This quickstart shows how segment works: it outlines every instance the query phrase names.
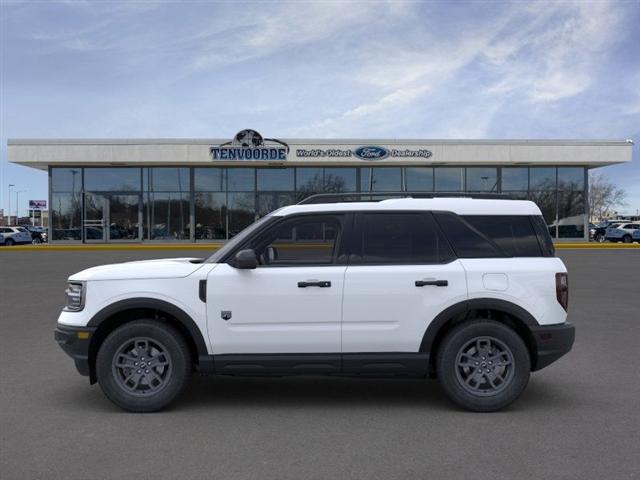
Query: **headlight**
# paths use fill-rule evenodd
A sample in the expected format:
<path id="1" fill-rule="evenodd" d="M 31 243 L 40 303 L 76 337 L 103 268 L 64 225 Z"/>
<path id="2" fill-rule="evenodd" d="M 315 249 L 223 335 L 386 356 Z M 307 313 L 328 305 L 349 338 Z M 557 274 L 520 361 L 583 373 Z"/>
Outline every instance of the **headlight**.
<path id="1" fill-rule="evenodd" d="M 66 290 L 65 291 L 67 302 L 64 310 L 71 311 L 80 311 L 84 308 L 85 292 L 85 284 L 81 282 L 69 282 Z"/>

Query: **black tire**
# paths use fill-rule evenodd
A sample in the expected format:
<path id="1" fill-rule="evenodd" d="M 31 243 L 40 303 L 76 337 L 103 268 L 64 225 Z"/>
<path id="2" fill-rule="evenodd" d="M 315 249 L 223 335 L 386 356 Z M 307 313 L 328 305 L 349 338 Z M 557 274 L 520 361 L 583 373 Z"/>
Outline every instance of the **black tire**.
<path id="1" fill-rule="evenodd" d="M 599 243 L 603 243 L 605 240 L 605 236 L 602 234 L 597 234 L 595 237 L 595 241 Z"/>
<path id="2" fill-rule="evenodd" d="M 100 346 L 96 360 L 96 371 L 98 383 L 106 396 L 115 404 L 125 410 L 132 412 L 151 412 L 161 410 L 174 401 L 187 385 L 190 378 L 192 367 L 190 352 L 186 342 L 181 333 L 171 326 L 163 322 L 144 319 L 127 323 L 111 332 Z M 155 366 L 145 365 L 150 359 L 155 362 Z M 148 348 L 144 348 L 145 341 Z M 148 351 L 148 358 L 144 357 Z"/>
<path id="3" fill-rule="evenodd" d="M 477 319 L 465 322 L 453 328 L 444 338 L 438 350 L 436 364 L 438 378 L 448 396 L 456 403 L 466 409 L 478 412 L 487 412 L 500 410 L 514 402 L 524 390 L 528 383 L 531 368 L 529 352 L 524 342 L 515 331 L 503 324 L 492 320 Z M 498 365 L 498 363 L 507 363 L 507 358 L 511 359 L 511 365 Z M 500 355 L 501 350 L 508 352 Z M 490 352 L 490 356 L 481 352 Z M 498 384 L 496 389 L 492 383 Z M 467 352 L 479 352 L 470 354 Z"/>
<path id="4" fill-rule="evenodd" d="M 14 240 L 10 238 L 5 240 L 5 245 L 8 246 L 13 246 L 15 242 L 14 241 Z"/>
<path id="5" fill-rule="evenodd" d="M 625 243 L 631 243 L 632 241 L 631 235 L 627 235 L 629 234 L 625 235 L 624 235 L 622 240 L 624 244 Z"/>
<path id="6" fill-rule="evenodd" d="M 41 239 L 37 237 L 32 240 L 32 244 L 37 245 L 42 243 Z"/>

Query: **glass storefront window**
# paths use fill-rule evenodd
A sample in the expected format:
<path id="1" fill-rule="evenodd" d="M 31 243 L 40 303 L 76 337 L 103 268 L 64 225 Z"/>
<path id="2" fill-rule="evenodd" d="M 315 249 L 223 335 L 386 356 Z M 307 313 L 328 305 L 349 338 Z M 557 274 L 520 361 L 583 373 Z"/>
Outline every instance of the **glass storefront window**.
<path id="1" fill-rule="evenodd" d="M 145 168 L 143 171 L 143 186 L 146 191 L 171 191 L 186 192 L 190 191 L 189 168 Z"/>
<path id="2" fill-rule="evenodd" d="M 110 168 L 85 168 L 84 173 L 85 191 L 140 191 L 141 185 L 141 168 Z"/>
<path id="3" fill-rule="evenodd" d="M 470 167 L 466 169 L 466 191 L 473 192 L 497 192 L 497 168 L 485 167 Z"/>
<path id="4" fill-rule="evenodd" d="M 555 190 L 556 186 L 556 169 L 547 167 L 532 167 L 530 170 L 530 185 L 529 189 L 532 191 L 549 190 Z"/>
<path id="5" fill-rule="evenodd" d="M 353 192 L 357 190 L 357 172 L 356 168 L 324 168 L 324 191 L 330 193 Z"/>
<path id="6" fill-rule="evenodd" d="M 227 168 L 228 188 L 229 191 L 255 191 L 255 168 Z"/>
<path id="7" fill-rule="evenodd" d="M 556 194 L 555 190 L 547 190 L 545 191 L 533 191 L 529 193 L 529 199 L 537 204 L 541 211 L 545 221 L 549 229 L 551 236 L 555 238 L 556 234 Z"/>
<path id="8" fill-rule="evenodd" d="M 227 196 L 228 206 L 228 237 L 231 238 L 237 234 L 243 229 L 255 221 L 255 196 L 253 193 L 229 192 Z"/>
<path id="9" fill-rule="evenodd" d="M 296 190 L 297 194 L 295 198 L 299 201 L 311 195 L 321 193 L 324 191 L 324 172 L 322 168 L 296 168 Z"/>
<path id="10" fill-rule="evenodd" d="M 456 192 L 463 191 L 464 175 L 464 169 L 455 167 L 439 167 L 435 169 L 435 190 L 445 192 Z"/>
<path id="11" fill-rule="evenodd" d="M 226 239 L 226 193 L 222 192 L 197 192 L 195 195 L 195 240 L 213 240 Z"/>
<path id="12" fill-rule="evenodd" d="M 82 168 L 51 168 L 51 188 L 52 192 L 71 192 L 73 193 L 82 191 Z"/>
<path id="13" fill-rule="evenodd" d="M 257 169 L 257 191 L 294 191 L 294 168 L 271 168 L 269 169 Z"/>
<path id="14" fill-rule="evenodd" d="M 585 208 L 584 195 L 583 191 L 571 190 L 567 191 L 558 191 L 558 238 L 583 238 L 585 235 L 585 216 L 586 212 Z"/>
<path id="15" fill-rule="evenodd" d="M 361 169 L 361 192 L 382 192 L 386 191 L 395 192 L 402 190 L 402 169 L 394 167 L 374 167 L 370 168 L 365 168 Z"/>
<path id="16" fill-rule="evenodd" d="M 68 193 L 52 193 L 50 209 L 51 213 L 52 240 L 74 240 L 78 241 L 82 239 L 81 228 L 82 223 L 81 204 L 81 195 L 78 193 L 74 194 Z"/>
<path id="17" fill-rule="evenodd" d="M 145 229 L 144 236 L 146 239 L 177 240 L 189 239 L 189 220 L 190 216 L 189 201 L 190 193 L 168 192 L 152 192 L 145 196 L 144 214 L 145 216 Z"/>
<path id="18" fill-rule="evenodd" d="M 558 167 L 558 190 L 569 190 L 582 191 L 584 188 L 584 168 L 580 167 Z"/>
<path id="19" fill-rule="evenodd" d="M 261 217 L 284 206 L 296 203 L 295 200 L 295 196 L 293 192 L 289 193 L 279 192 L 271 192 L 267 193 L 258 193 L 257 198 L 258 216 Z"/>
<path id="20" fill-rule="evenodd" d="M 501 187 L 503 192 L 510 191 L 528 191 L 528 184 L 529 172 L 527 167 L 503 167 L 501 173 L 502 179 L 502 183 Z"/>
<path id="21" fill-rule="evenodd" d="M 208 168 L 195 168 L 194 173 L 195 191 L 216 191 L 220 192 L 226 190 L 226 186 L 224 180 L 224 175 L 225 169 L 221 168 L 210 167 Z"/>
<path id="22" fill-rule="evenodd" d="M 427 167 L 407 167 L 405 170 L 405 176 L 406 190 L 418 192 L 425 191 L 433 191 L 434 187 L 433 168 Z"/>

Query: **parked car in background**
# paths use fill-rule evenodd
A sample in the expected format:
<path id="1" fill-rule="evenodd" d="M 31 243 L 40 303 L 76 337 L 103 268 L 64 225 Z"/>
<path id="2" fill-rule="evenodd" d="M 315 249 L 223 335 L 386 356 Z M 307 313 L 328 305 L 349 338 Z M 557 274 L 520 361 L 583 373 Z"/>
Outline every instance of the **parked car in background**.
<path id="1" fill-rule="evenodd" d="M 46 228 L 29 225 L 22 225 L 22 228 L 24 228 L 30 233 L 33 244 L 37 244 L 46 243 L 48 240 L 48 233 Z"/>
<path id="2" fill-rule="evenodd" d="M 27 244 L 32 242 L 31 235 L 27 230 L 22 227 L 16 226 L 8 226 L 6 227 L 0 227 L 0 234 L 2 234 L 4 238 L 4 245 L 9 246 L 20 244 Z"/>
<path id="3" fill-rule="evenodd" d="M 632 241 L 635 242 L 639 242 L 640 244 L 640 229 L 638 229 L 634 231 L 632 235 Z"/>
<path id="4" fill-rule="evenodd" d="M 621 224 L 628 222 L 624 220 L 608 220 L 600 223 L 594 226 L 592 230 L 590 227 L 590 238 L 597 242 L 601 243 L 605 241 L 606 234 L 607 228 L 613 226 L 617 226 Z"/>
<path id="5" fill-rule="evenodd" d="M 621 241 L 625 243 L 632 243 L 632 236 L 634 232 L 640 229 L 640 223 L 624 223 L 622 224 L 608 227 L 605 236 L 605 240 L 614 242 Z"/>

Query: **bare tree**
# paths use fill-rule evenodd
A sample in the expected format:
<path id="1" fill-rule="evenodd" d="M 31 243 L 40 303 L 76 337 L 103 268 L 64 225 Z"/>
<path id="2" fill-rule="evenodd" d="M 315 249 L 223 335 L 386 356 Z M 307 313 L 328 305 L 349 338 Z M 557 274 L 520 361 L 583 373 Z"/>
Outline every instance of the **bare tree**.
<path id="1" fill-rule="evenodd" d="M 601 173 L 590 173 L 589 178 L 589 201 L 591 218 L 601 220 L 610 216 L 615 212 L 614 208 L 626 205 L 625 200 L 627 193 L 623 188 L 619 187 L 615 184 L 611 183 L 605 175 Z"/>

